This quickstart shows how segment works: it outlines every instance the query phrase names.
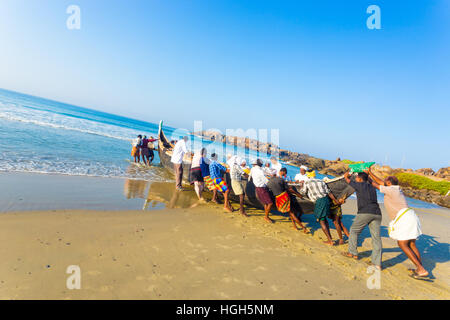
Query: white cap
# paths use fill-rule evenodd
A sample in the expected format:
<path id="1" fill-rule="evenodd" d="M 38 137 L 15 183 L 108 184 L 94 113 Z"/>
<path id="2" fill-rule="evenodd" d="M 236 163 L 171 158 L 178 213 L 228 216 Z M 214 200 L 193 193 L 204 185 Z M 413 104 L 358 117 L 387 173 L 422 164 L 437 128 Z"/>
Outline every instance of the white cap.
<path id="1" fill-rule="evenodd" d="M 251 160 L 251 164 L 254 165 L 252 164 L 257 164 L 258 163 L 257 160 L 259 159 L 255 158 Z"/>
<path id="2" fill-rule="evenodd" d="M 308 167 L 307 167 L 303 165 L 302 166 L 301 164 L 300 169 L 305 169 L 303 170 L 308 171 Z"/>

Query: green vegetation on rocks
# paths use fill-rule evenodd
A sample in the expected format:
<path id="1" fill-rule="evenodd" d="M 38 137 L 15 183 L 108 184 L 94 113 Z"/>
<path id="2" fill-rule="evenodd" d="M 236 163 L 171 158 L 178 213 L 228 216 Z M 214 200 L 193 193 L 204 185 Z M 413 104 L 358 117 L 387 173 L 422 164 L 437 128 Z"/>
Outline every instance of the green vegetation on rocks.
<path id="1" fill-rule="evenodd" d="M 394 175 L 399 179 L 400 185 L 410 187 L 416 189 L 424 189 L 436 191 L 442 195 L 446 195 L 450 189 L 450 181 L 436 181 L 419 175 L 408 173 L 401 172 Z"/>
<path id="2" fill-rule="evenodd" d="M 356 164 L 365 163 L 362 161 L 354 161 L 346 159 L 342 160 L 341 162 L 346 164 L 348 165 L 352 164 Z"/>

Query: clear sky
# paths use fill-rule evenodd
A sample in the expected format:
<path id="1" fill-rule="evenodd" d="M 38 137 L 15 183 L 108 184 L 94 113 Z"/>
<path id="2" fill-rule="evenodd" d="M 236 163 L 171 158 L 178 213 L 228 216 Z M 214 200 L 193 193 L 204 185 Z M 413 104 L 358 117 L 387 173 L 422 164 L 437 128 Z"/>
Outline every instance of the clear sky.
<path id="1" fill-rule="evenodd" d="M 178 0 L 119 1 L 83 0 L 0 0 L 0 87 L 112 113 L 154 122 L 164 119 L 167 125 L 193 130 L 193 120 L 203 120 L 205 128 L 280 129 L 280 146 L 331 160 L 337 157 L 385 163 L 395 167 L 436 168 L 450 165 L 450 0 L 398 1 L 350 1 Z M 81 7 L 81 30 L 68 30 L 66 9 L 71 3 Z M 381 30 L 368 30 L 366 8 L 374 3 L 381 8 Z"/>

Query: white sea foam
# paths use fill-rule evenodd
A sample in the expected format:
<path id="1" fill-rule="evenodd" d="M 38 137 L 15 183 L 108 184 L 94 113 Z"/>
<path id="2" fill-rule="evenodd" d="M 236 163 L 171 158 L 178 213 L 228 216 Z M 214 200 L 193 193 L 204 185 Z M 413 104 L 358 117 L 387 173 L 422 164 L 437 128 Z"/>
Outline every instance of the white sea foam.
<path id="1" fill-rule="evenodd" d="M 150 135 L 155 133 L 147 132 L 139 132 L 136 130 L 103 123 L 91 120 L 77 118 L 46 111 L 33 109 L 21 106 L 22 105 L 8 103 L 8 104 L 0 102 L 0 118 L 10 121 L 12 121 L 32 124 L 44 127 L 81 132 L 83 133 L 102 136 L 115 139 L 128 141 L 135 137 L 137 134 L 141 133 Z"/>
<path id="2" fill-rule="evenodd" d="M 94 162 L 67 160 L 66 161 L 56 160 L 28 159 L 13 157 L 13 159 L 8 159 L 0 155 L 0 172 L 19 172 L 49 174 L 59 174 L 73 176 L 87 176 L 96 177 L 119 178 L 125 178 L 140 179 L 152 181 L 159 181 L 163 182 L 172 180 L 170 176 L 164 173 L 162 168 L 155 166 L 148 168 L 144 168 L 138 167 L 132 164 L 117 165 L 111 164 L 104 164 L 100 162 Z"/>

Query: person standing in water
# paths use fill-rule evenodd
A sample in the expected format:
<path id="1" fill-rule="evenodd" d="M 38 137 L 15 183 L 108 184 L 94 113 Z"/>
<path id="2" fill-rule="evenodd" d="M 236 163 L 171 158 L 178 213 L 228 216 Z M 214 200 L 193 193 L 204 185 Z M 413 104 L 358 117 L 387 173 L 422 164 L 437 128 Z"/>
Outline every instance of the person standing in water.
<path id="1" fill-rule="evenodd" d="M 200 201 L 205 201 L 205 200 L 202 195 L 202 194 L 204 187 L 204 179 L 202 173 L 201 166 L 201 162 L 203 157 L 206 157 L 206 152 L 207 152 L 206 148 L 200 148 L 202 149 L 196 151 L 193 157 L 191 164 L 191 169 L 190 173 L 191 179 L 191 184 L 194 184 L 194 188 L 197 195 Z"/>
<path id="2" fill-rule="evenodd" d="M 154 158 L 154 147 L 153 142 L 157 141 L 159 139 L 154 139 L 151 135 L 149 139 L 148 140 L 146 136 L 145 135 L 142 141 L 142 149 L 141 147 L 142 153 L 143 161 L 147 163 L 147 165 L 150 165 Z M 144 155 L 147 158 L 145 159 L 144 160 Z"/>
<path id="3" fill-rule="evenodd" d="M 173 149 L 172 153 L 171 162 L 173 163 L 174 167 L 176 183 L 176 189 L 180 191 L 182 190 L 183 165 L 183 161 L 184 155 L 188 152 L 186 144 L 187 140 L 188 142 L 188 137 L 184 136 L 181 140 L 176 143 Z"/>
<path id="4" fill-rule="evenodd" d="M 137 138 L 132 140 L 132 148 L 131 155 L 134 159 L 135 164 L 140 162 L 140 148 L 142 140 L 142 136 L 138 134 Z"/>
<path id="5" fill-rule="evenodd" d="M 428 278 L 429 273 L 423 266 L 420 253 L 416 245 L 417 238 L 422 234 L 420 222 L 414 210 L 408 207 L 405 197 L 399 185 L 398 177 L 392 176 L 388 176 L 384 181 L 375 175 L 370 168 L 366 172 L 373 180 L 372 185 L 384 194 L 384 204 L 390 218 L 391 222 L 389 226 L 389 235 L 392 239 L 397 240 L 398 245 L 405 254 L 415 265 L 416 269 L 410 269 L 411 277 L 418 279 Z"/>

